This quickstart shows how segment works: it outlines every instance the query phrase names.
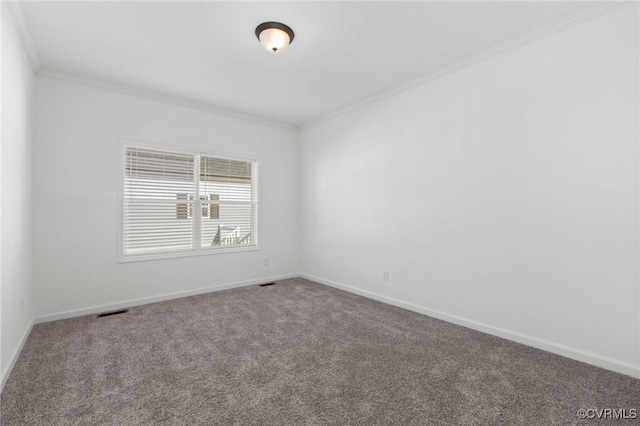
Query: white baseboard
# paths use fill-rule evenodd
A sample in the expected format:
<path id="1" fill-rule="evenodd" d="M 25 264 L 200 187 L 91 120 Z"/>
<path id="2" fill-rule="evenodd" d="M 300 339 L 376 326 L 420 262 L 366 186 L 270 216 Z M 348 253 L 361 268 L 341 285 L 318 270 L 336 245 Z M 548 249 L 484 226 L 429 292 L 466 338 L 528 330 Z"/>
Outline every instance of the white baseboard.
<path id="1" fill-rule="evenodd" d="M 300 273 L 300 277 L 372 299 L 462 326 L 516 342 L 579 361 L 640 379 L 640 367 L 624 362 L 578 349 L 540 339 L 478 322 L 472 320 L 438 311 L 378 294 L 314 276 Z"/>
<path id="2" fill-rule="evenodd" d="M 13 352 L 9 363 L 4 371 L 2 371 L 0 381 L 0 391 L 1 393 L 9 376 L 28 338 L 34 325 L 34 320 L 32 319 L 29 324 L 24 333 L 18 345 Z"/>
<path id="3" fill-rule="evenodd" d="M 87 315 L 96 314 L 102 312 L 126 308 L 180 298 L 223 290 L 259 284 L 262 283 L 298 277 L 300 274 L 286 274 L 284 275 L 274 276 L 255 279 L 218 285 L 196 289 L 170 293 L 142 298 L 101 305 L 56 313 L 39 316 L 34 319 L 35 324 L 47 322 Z"/>
<path id="4" fill-rule="evenodd" d="M 94 314 L 106 311 L 131 307 L 185 297 L 228 289 L 241 287 L 285 279 L 298 277 L 300 274 L 284 274 L 286 275 L 273 276 L 207 287 L 185 291 L 169 293 L 161 295 L 124 301 L 51 314 L 36 317 L 32 319 L 21 340 L 11 357 L 11 360 L 5 371 L 1 372 L 0 379 L 0 392 L 1 392 L 15 364 L 32 329 L 35 324 L 48 322 L 81 316 Z"/>
<path id="5" fill-rule="evenodd" d="M 518 333 L 481 323 L 454 315 L 448 314 L 382 295 L 306 274 L 286 274 L 219 285 L 196 289 L 124 301 L 35 317 L 25 331 L 20 343 L 13 353 L 11 361 L 0 377 L 0 391 L 2 390 L 34 325 L 35 324 L 94 314 L 101 312 L 158 302 L 212 292 L 291 278 L 300 277 L 372 299 L 456 324 L 543 350 L 633 377 L 640 378 L 640 367 L 613 359 Z"/>

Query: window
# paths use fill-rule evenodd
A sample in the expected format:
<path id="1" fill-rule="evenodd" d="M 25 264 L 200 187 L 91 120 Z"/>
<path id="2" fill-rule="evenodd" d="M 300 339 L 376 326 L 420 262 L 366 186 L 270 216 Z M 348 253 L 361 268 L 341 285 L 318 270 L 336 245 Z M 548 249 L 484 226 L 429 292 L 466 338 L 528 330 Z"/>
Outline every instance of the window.
<path id="1" fill-rule="evenodd" d="M 256 218 L 257 214 L 256 173 L 256 161 L 228 158 L 196 152 L 184 152 L 125 145 L 124 152 L 122 260 L 131 260 L 247 249 L 257 246 Z"/>

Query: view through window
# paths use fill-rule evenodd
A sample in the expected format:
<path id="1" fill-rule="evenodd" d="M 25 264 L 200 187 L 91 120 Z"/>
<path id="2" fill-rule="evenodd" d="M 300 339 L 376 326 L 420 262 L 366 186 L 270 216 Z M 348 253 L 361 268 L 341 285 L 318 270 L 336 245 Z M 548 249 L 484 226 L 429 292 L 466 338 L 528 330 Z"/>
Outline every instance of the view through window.
<path id="1" fill-rule="evenodd" d="M 125 146 L 123 206 L 123 253 L 124 257 L 147 256 L 157 254 L 199 252 L 256 246 L 256 222 L 257 210 L 255 177 L 257 165 L 255 161 L 227 158 L 195 152 L 191 153 L 175 152 L 130 146 Z"/>

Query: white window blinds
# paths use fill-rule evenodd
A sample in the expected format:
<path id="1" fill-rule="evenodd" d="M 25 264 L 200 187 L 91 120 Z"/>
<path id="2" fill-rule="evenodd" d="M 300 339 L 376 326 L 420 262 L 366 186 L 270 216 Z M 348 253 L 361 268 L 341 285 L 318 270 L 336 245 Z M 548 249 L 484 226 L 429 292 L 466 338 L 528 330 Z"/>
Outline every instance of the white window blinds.
<path id="1" fill-rule="evenodd" d="M 255 176 L 256 164 L 252 161 L 229 159 L 197 153 L 177 153 L 138 147 L 126 146 L 124 157 L 123 228 L 123 253 L 124 257 L 146 256 L 158 254 L 212 251 L 256 245 L 256 226 L 257 206 L 255 188 Z"/>

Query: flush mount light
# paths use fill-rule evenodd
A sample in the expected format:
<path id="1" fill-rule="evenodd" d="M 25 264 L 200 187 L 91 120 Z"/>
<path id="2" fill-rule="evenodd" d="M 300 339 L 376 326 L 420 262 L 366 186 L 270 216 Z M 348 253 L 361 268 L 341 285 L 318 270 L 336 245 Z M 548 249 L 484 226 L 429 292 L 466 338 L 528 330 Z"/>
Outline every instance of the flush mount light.
<path id="1" fill-rule="evenodd" d="M 266 22 L 256 26 L 255 34 L 265 48 L 269 51 L 276 53 L 284 51 L 294 38 L 294 33 L 292 29 L 286 25 L 278 22 Z"/>

